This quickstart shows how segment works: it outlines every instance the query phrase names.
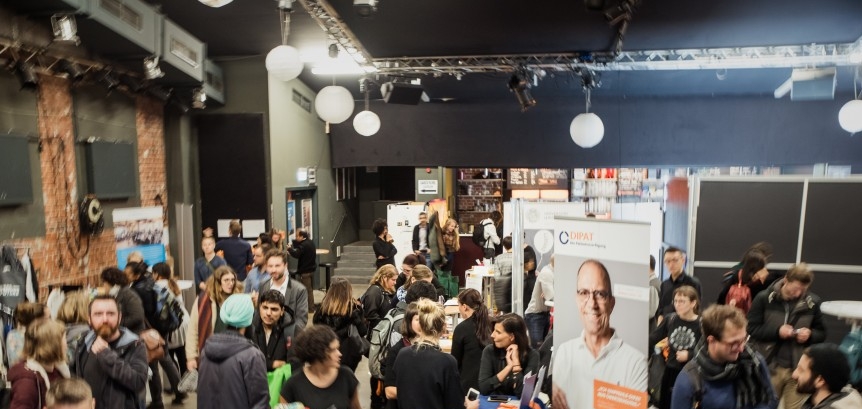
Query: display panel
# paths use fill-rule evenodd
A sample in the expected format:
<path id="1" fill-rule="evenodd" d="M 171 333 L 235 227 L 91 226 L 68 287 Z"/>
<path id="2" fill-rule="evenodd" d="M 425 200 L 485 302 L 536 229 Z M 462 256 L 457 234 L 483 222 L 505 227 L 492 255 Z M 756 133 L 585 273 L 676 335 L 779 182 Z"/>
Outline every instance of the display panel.
<path id="1" fill-rule="evenodd" d="M 862 182 L 818 182 L 811 181 L 808 187 L 801 260 L 809 263 L 820 264 L 849 265 L 862 266 L 862 254 L 859 250 L 859 241 L 853 237 L 862 229 Z"/>
<path id="2" fill-rule="evenodd" d="M 0 206 L 12 206 L 33 203 L 33 192 L 30 168 L 30 155 L 28 151 L 28 142 L 27 138 L 8 135 L 2 135 L 0 139 L 0 183 Z"/>

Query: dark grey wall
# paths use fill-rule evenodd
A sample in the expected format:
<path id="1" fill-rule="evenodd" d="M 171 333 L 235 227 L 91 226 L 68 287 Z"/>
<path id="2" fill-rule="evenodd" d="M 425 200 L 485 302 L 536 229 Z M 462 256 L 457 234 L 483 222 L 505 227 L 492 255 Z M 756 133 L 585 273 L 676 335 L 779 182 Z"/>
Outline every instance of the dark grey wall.
<path id="1" fill-rule="evenodd" d="M 0 240 L 15 238 L 41 236 L 45 235 L 45 224 L 44 203 L 42 191 L 40 161 L 37 142 L 31 141 L 28 145 L 33 201 L 29 204 L 6 207 L 0 207 Z M 16 78 L 4 70 L 0 70 L 0 133 L 10 133 L 20 136 L 38 137 L 36 92 L 20 91 L 20 86 Z M 11 177 L 8 175 L 0 175 L 0 177 Z"/>
<path id="2" fill-rule="evenodd" d="M 373 103 L 371 109 L 380 116 L 382 124 L 379 134 L 366 138 L 357 136 L 350 121 L 334 126 L 332 134 L 333 166 L 414 166 L 581 167 L 696 165 L 783 165 L 825 162 L 836 164 L 859 163 L 862 156 L 862 139 L 851 137 L 838 126 L 837 115 L 840 108 L 851 96 L 837 96 L 833 101 L 793 102 L 788 99 L 775 100 L 772 96 L 642 98 L 602 98 L 599 91 L 593 94 L 593 111 L 602 118 L 605 128 L 604 140 L 591 150 L 576 147 L 569 135 L 569 125 L 574 116 L 584 111 L 583 100 L 543 100 L 528 112 L 520 113 L 514 100 L 482 103 L 432 103 L 413 106 Z"/>

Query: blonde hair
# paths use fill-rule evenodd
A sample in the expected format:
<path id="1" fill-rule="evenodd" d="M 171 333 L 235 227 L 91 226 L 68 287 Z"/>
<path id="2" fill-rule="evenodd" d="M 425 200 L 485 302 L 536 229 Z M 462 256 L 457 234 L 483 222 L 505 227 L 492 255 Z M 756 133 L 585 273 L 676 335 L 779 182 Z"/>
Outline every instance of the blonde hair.
<path id="1" fill-rule="evenodd" d="M 378 285 L 387 291 L 392 291 L 392 288 L 387 288 L 385 284 L 385 280 L 391 278 L 397 277 L 398 273 L 394 265 L 388 264 L 380 267 L 375 273 L 368 284 L 373 285 Z"/>
<path id="2" fill-rule="evenodd" d="M 237 275 L 231 267 L 225 265 L 217 268 L 207 280 L 206 287 L 207 294 L 212 302 L 216 302 L 219 306 L 226 300 L 229 295 L 243 292 L 243 287 L 241 283 L 239 283 Z M 236 280 L 237 278 L 232 294 L 226 294 L 221 291 L 221 278 L 228 274 L 233 275 Z"/>
<path id="3" fill-rule="evenodd" d="M 424 280 L 433 280 L 433 272 L 426 266 L 417 264 L 414 268 L 410 278 L 404 285 L 404 289 L 407 290 L 416 282 Z"/>
<path id="4" fill-rule="evenodd" d="M 334 278 L 321 303 L 320 312 L 327 315 L 334 316 L 349 316 L 353 305 L 352 286 L 347 279 L 340 277 Z"/>
<path id="5" fill-rule="evenodd" d="M 34 321 L 25 332 L 25 340 L 24 344 L 23 355 L 36 361 L 41 364 L 51 364 L 65 362 L 66 357 L 62 350 L 65 343 L 65 326 L 57 321 L 45 318 Z"/>
<path id="6" fill-rule="evenodd" d="M 69 325 L 76 324 L 89 324 L 89 296 L 82 290 L 72 292 L 67 293 L 57 313 L 57 319 L 62 322 Z"/>
<path id="7" fill-rule="evenodd" d="M 445 327 L 445 314 L 443 308 L 438 303 L 422 298 L 416 302 L 419 311 L 418 315 L 420 328 L 425 336 L 436 338 L 439 338 Z"/>

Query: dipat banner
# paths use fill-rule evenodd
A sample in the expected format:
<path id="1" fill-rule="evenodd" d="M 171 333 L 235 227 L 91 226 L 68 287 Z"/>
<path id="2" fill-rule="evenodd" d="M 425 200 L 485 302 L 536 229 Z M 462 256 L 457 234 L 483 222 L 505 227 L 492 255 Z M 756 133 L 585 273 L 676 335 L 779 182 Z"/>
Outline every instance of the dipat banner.
<path id="1" fill-rule="evenodd" d="M 166 254 L 165 249 L 167 242 L 167 232 L 164 225 L 162 207 L 158 206 L 151 207 L 127 208 L 114 209 L 112 213 L 115 233 L 117 262 L 120 268 L 124 267 L 129 254 L 136 251 L 141 252 L 146 263 L 151 266 L 156 263 L 166 261 Z"/>
<path id="2" fill-rule="evenodd" d="M 645 409 L 647 405 L 647 376 L 648 306 L 649 297 L 648 270 L 650 235 L 650 225 L 646 223 L 582 218 L 556 217 L 554 225 L 555 281 L 555 311 L 553 377 L 554 387 L 563 391 L 570 409 L 611 409 L 630 408 Z"/>

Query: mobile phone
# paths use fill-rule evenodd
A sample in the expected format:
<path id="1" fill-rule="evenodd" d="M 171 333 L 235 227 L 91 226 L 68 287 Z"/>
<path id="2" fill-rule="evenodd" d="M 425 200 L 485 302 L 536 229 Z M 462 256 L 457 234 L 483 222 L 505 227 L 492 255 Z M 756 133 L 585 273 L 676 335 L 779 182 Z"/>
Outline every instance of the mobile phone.
<path id="1" fill-rule="evenodd" d="M 468 391 L 466 398 L 471 401 L 475 400 L 477 399 L 479 395 L 479 391 L 473 388 L 470 388 Z"/>
<path id="2" fill-rule="evenodd" d="M 505 395 L 490 395 L 488 399 L 489 402 L 508 402 L 509 400 L 509 396 Z"/>

